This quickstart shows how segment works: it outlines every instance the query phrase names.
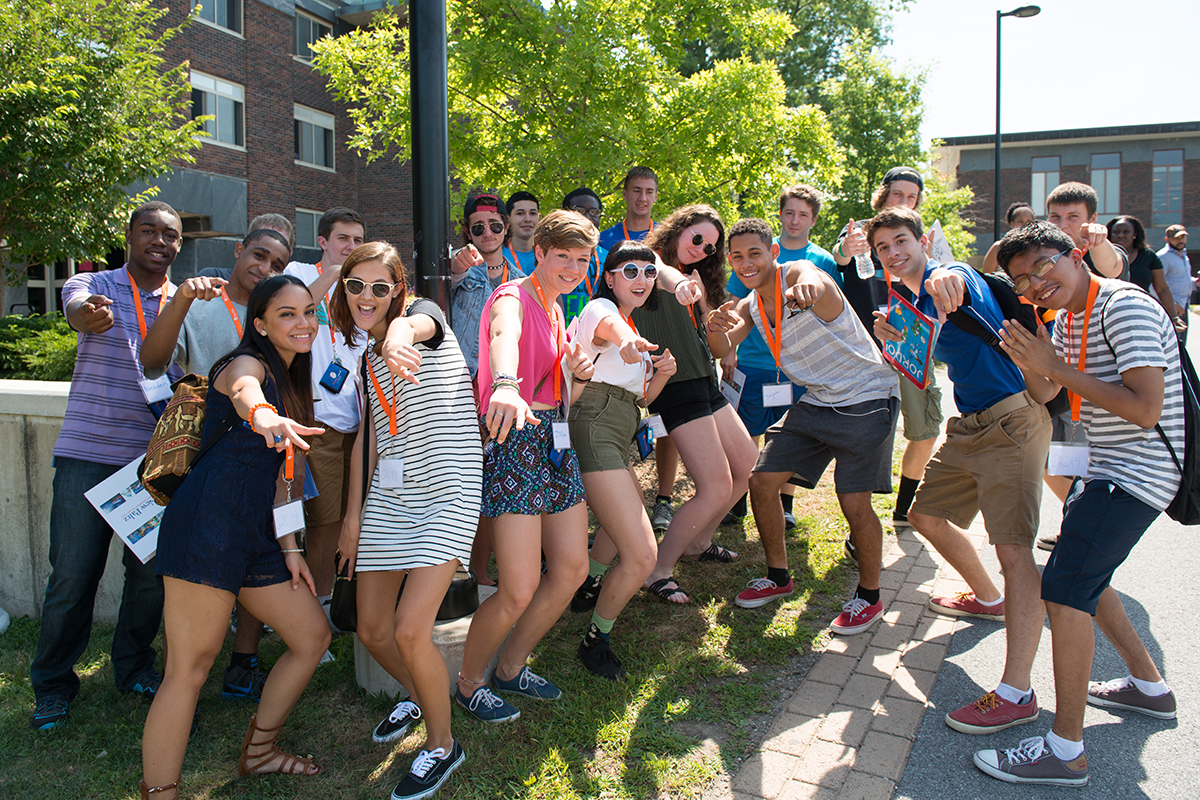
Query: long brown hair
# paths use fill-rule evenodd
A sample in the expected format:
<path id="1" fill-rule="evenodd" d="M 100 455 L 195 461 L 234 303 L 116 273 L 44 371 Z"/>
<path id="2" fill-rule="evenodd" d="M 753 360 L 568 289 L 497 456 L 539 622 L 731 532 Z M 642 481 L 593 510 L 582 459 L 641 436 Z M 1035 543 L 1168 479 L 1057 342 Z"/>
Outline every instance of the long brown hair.
<path id="1" fill-rule="evenodd" d="M 688 271 L 694 269 L 699 271 L 704 288 L 707 302 L 710 308 L 716 308 L 724 302 L 726 277 L 725 268 L 725 227 L 718 212 L 708 204 L 698 204 L 678 208 L 660 223 L 656 224 L 645 240 L 646 245 L 656 252 L 667 265 L 683 270 L 678 261 L 678 248 L 680 237 L 687 228 L 703 222 L 711 222 L 719 232 L 714 252 L 697 262 L 686 267 Z"/>
<path id="2" fill-rule="evenodd" d="M 342 334 L 348 345 L 354 346 L 359 334 L 367 335 L 354 324 L 344 283 L 356 265 L 377 260 L 387 268 L 391 282 L 398 284 L 401 290 L 392 300 L 386 314 L 386 319 L 388 323 L 404 313 L 408 290 L 406 271 L 397 249 L 386 241 L 376 241 L 361 245 L 351 252 L 342 266 L 341 275 L 329 305 L 331 325 Z"/>

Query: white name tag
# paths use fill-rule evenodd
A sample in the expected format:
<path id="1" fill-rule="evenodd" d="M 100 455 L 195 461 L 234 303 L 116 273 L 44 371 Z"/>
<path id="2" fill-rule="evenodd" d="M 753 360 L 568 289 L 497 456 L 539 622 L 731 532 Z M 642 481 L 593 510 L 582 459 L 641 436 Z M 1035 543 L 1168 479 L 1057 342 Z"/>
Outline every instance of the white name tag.
<path id="1" fill-rule="evenodd" d="M 147 403 L 153 403 L 169 400 L 173 394 L 168 376 L 165 374 L 155 379 L 144 379 L 139 382 L 142 391 L 146 399 Z"/>
<path id="2" fill-rule="evenodd" d="M 403 459 L 382 459 L 378 461 L 379 488 L 401 488 L 403 484 Z"/>
<path id="3" fill-rule="evenodd" d="M 764 384 L 762 388 L 763 392 L 763 403 L 764 407 L 790 406 L 793 402 L 793 396 L 792 392 L 793 384 L 788 383 L 770 384 Z"/>
<path id="4" fill-rule="evenodd" d="M 651 415 L 646 418 L 646 423 L 655 437 L 667 437 L 667 431 L 660 415 Z"/>
<path id="5" fill-rule="evenodd" d="M 274 515 L 275 535 L 277 539 L 304 529 L 305 525 L 303 506 L 303 501 L 299 499 L 279 504 L 274 507 Z"/>
<path id="6" fill-rule="evenodd" d="M 571 448 L 570 436 L 568 423 L 564 422 L 553 422 L 552 427 L 553 445 L 556 450 L 564 451 Z"/>
<path id="7" fill-rule="evenodd" d="M 1090 449 L 1088 445 L 1062 442 L 1051 442 L 1047 462 L 1047 472 L 1052 475 L 1087 477 L 1088 472 L 1089 457 Z"/>

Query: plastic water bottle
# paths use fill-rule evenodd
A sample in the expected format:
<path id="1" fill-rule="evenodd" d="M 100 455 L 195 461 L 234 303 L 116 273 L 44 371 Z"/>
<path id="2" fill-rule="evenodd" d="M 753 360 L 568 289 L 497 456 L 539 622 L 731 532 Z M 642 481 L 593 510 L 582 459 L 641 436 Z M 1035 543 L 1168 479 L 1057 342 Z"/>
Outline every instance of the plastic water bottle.
<path id="1" fill-rule="evenodd" d="M 875 268 L 871 256 L 867 253 L 860 253 L 854 257 L 857 274 L 860 279 L 867 280 L 874 276 L 875 272 Z"/>
<path id="2" fill-rule="evenodd" d="M 0 634 L 2 634 L 8 629 L 10 622 L 10 616 L 8 612 L 2 608 L 0 608 Z"/>

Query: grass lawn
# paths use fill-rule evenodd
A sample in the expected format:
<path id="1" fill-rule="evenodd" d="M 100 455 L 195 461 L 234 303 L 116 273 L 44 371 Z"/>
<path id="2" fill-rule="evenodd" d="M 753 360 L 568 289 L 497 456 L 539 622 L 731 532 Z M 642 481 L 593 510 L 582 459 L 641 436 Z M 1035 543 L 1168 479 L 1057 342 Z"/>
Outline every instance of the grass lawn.
<path id="1" fill-rule="evenodd" d="M 737 609 L 731 598 L 750 580 L 766 573 L 752 518 L 742 528 L 722 527 L 716 541 L 740 553 L 740 561 L 727 565 L 681 562 L 675 574 L 695 603 L 681 607 L 668 606 L 643 593 L 633 599 L 614 627 L 612 645 L 630 675 L 626 683 L 614 684 L 593 677 L 576 662 L 575 649 L 591 615 L 567 612 L 534 653 L 533 668 L 562 688 L 565 698 L 556 704 L 516 699 L 523 715 L 515 723 L 491 726 L 477 722 L 456 706 L 453 723 L 468 760 L 442 790 L 445 798 L 697 798 L 716 776 L 754 752 L 775 713 L 807 672 L 813 647 L 848 595 L 856 573 L 841 548 L 846 528 L 828 479 L 814 492 L 801 491 L 795 503 L 799 526 L 786 536 L 797 591 L 788 601 L 753 610 Z M 389 699 L 368 696 L 355 684 L 352 639 L 347 635 L 334 639 L 335 663 L 321 666 L 283 731 L 281 746 L 300 755 L 313 753 L 326 770 L 320 777 L 238 777 L 237 755 L 253 706 L 220 699 L 220 673 L 229 655 L 223 652 L 200 698 L 200 727 L 188 746 L 181 787 L 185 798 L 384 798 L 403 776 L 423 739 L 423 729 L 392 745 L 374 745 L 369 732 L 394 704 Z M 33 703 L 28 667 L 36 648 L 39 621 L 22 618 L 0 640 L 0 798 L 133 798 L 141 771 L 140 748 L 147 701 L 115 691 L 108 654 L 112 627 L 97 624 L 91 643 L 77 667 L 84 681 L 67 725 L 45 734 L 27 729 Z M 283 650 L 278 636 L 265 637 L 261 655 L 268 666 Z M 876 508 L 886 517 L 895 496 L 876 496 Z M 676 502 L 692 493 L 685 478 L 677 486 Z"/>

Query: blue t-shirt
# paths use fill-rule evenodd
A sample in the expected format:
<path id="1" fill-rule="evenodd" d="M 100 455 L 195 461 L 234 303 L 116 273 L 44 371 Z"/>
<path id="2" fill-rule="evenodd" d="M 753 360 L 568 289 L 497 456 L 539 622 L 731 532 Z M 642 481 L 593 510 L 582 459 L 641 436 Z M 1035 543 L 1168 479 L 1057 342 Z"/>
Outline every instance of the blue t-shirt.
<path id="1" fill-rule="evenodd" d="M 777 370 L 778 366 L 762 334 L 756 325 L 751 327 L 747 336 L 737 347 L 737 356 L 739 365 L 766 370 Z M 737 274 L 731 270 L 730 277 L 725 290 L 740 299 L 748 296 L 751 292 L 741 281 Z"/>
<path id="2" fill-rule="evenodd" d="M 606 252 L 611 249 L 614 245 L 621 241 L 626 240 L 626 235 L 622 221 L 600 233 L 599 244 L 602 249 Z M 647 230 L 637 231 L 632 230 L 628 231 L 628 239 L 635 241 L 643 241 L 651 229 L 645 229 Z"/>
<path id="3" fill-rule="evenodd" d="M 586 276 L 571 293 L 560 295 L 560 299 L 565 317 L 565 322 L 568 326 L 582 311 L 584 307 L 591 299 L 591 292 L 594 288 L 608 255 L 608 249 L 599 246 L 591 258 Z"/>
<path id="4" fill-rule="evenodd" d="M 782 264 L 807 259 L 823 271 L 833 277 L 839 288 L 843 288 L 843 277 L 835 261 L 830 253 L 819 246 L 810 241 L 802 248 L 797 249 L 785 248 L 780 242 L 779 237 L 775 237 L 774 241 L 779 247 L 778 263 Z"/>
<path id="5" fill-rule="evenodd" d="M 1026 387 L 1022 373 L 1011 361 L 998 353 L 981 339 L 947 321 L 942 327 L 934 349 L 935 358 L 947 364 L 949 378 L 954 386 L 954 399 L 960 413 L 967 414 L 984 410 L 1005 397 L 1024 391 Z M 945 267 L 964 278 L 971 305 L 965 311 L 981 318 L 991 328 L 999 331 L 1004 318 L 996 299 L 981 276 L 970 266 L 958 262 Z M 933 299 L 925 290 L 924 284 L 934 269 L 943 266 L 930 259 L 927 264 L 919 294 L 915 304 L 921 312 L 932 318 L 937 319 L 937 309 Z"/>
<path id="6" fill-rule="evenodd" d="M 517 251 L 510 245 L 504 248 L 503 252 L 506 260 L 513 265 L 514 256 L 517 262 L 516 266 L 526 275 L 532 274 L 535 267 L 535 255 L 533 250 L 526 252 Z"/>

